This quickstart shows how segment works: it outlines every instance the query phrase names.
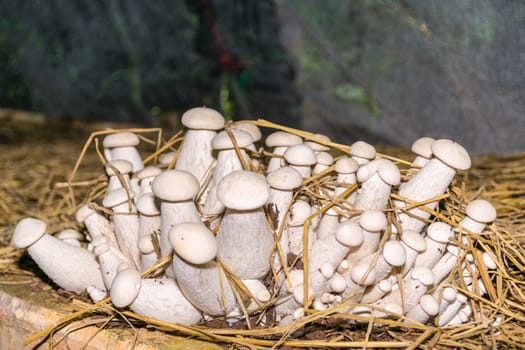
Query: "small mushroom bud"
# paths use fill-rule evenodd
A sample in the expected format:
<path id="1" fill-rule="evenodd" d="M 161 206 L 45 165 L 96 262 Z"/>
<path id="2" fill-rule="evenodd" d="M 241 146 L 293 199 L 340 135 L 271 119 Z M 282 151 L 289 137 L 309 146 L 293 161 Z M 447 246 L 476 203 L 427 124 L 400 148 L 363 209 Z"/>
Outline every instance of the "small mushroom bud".
<path id="1" fill-rule="evenodd" d="M 403 322 L 408 322 L 412 321 L 421 323 L 425 323 L 432 317 L 438 314 L 439 310 L 439 306 L 436 300 L 430 295 L 424 295 L 419 302 L 416 307 L 412 308 L 406 315 L 407 319 Z"/>
<path id="2" fill-rule="evenodd" d="M 268 136 L 265 140 L 266 146 L 273 148 L 272 152 L 272 156 L 269 161 L 267 167 L 266 172 L 269 173 L 275 170 L 284 165 L 284 159 L 283 155 L 288 147 L 299 144 L 303 143 L 302 139 L 299 136 L 281 131 L 276 131 Z"/>
<path id="3" fill-rule="evenodd" d="M 375 148 L 371 145 L 363 141 L 355 141 L 350 147 L 350 153 L 353 159 L 360 165 L 366 164 L 372 160 L 376 158 L 376 152 Z"/>
<path id="4" fill-rule="evenodd" d="M 136 134 L 129 132 L 120 132 L 112 134 L 106 136 L 103 141 L 104 151 L 106 157 L 108 161 L 111 161 L 119 159 L 125 160 L 129 162 L 133 165 L 133 172 L 135 173 L 141 170 L 144 166 L 140 155 L 135 147 L 141 142 Z"/>
<path id="5" fill-rule="evenodd" d="M 284 154 L 284 157 L 289 166 L 294 168 L 300 172 L 303 178 L 309 178 L 311 175 L 311 167 L 317 162 L 317 158 L 314 151 L 307 145 L 303 144 L 300 144 L 288 147 Z"/>
<path id="6" fill-rule="evenodd" d="M 426 249 L 417 255 L 414 265 L 417 266 L 432 268 L 436 265 L 440 258 L 445 254 L 447 245 L 450 239 L 453 235 L 453 232 L 450 225 L 442 222 L 434 222 L 428 226 L 425 241 Z"/>

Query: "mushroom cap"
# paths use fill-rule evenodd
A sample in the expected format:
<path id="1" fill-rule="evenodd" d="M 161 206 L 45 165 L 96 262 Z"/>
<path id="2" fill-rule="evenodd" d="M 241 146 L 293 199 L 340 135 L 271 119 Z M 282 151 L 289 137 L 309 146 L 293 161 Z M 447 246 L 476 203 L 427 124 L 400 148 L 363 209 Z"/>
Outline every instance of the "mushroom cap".
<path id="1" fill-rule="evenodd" d="M 262 134 L 259 127 L 256 125 L 251 123 L 243 122 L 239 122 L 232 124 L 231 128 L 234 129 L 238 129 L 246 132 L 249 133 L 252 138 L 253 142 L 257 142 L 262 138 Z"/>
<path id="2" fill-rule="evenodd" d="M 315 153 L 308 145 L 302 144 L 296 144 L 298 145 L 289 146 L 283 155 L 285 159 L 289 164 L 301 166 L 311 166 L 317 162 L 317 158 Z"/>
<path id="3" fill-rule="evenodd" d="M 131 132 L 118 132 L 113 134 L 107 135 L 103 140 L 103 145 L 105 148 L 126 147 L 131 146 L 135 146 L 139 144 L 140 140 L 137 135 Z"/>
<path id="4" fill-rule="evenodd" d="M 217 195 L 219 200 L 225 207 L 236 210 L 251 210 L 261 207 L 266 204 L 269 198 L 269 186 L 265 176 L 257 173 L 243 170 L 237 170 L 225 176 L 219 181 L 217 189 Z"/>
<path id="5" fill-rule="evenodd" d="M 225 122 L 224 118 L 221 113 L 220 113 L 214 109 L 205 107 L 195 107 L 184 112 L 181 119 L 181 123 L 186 127 L 190 129 L 215 130 L 219 130 L 223 128 Z"/>
<path id="6" fill-rule="evenodd" d="M 375 273 L 368 263 L 362 262 L 352 268 L 350 272 L 350 276 L 353 281 L 358 284 L 366 286 L 373 284 L 375 281 Z"/>
<path id="7" fill-rule="evenodd" d="M 378 288 L 382 291 L 386 293 L 391 291 L 392 289 L 392 282 L 388 279 L 382 279 L 378 284 Z"/>
<path id="8" fill-rule="evenodd" d="M 438 139 L 433 142 L 431 148 L 434 155 L 437 158 L 447 165 L 455 169 L 462 170 L 466 170 L 470 168 L 471 164 L 471 160 L 469 155 L 465 148 L 459 144 L 451 140 L 447 139 Z"/>
<path id="9" fill-rule="evenodd" d="M 188 172 L 181 170 L 166 170 L 155 178 L 152 184 L 153 193 L 161 200 L 174 202 L 192 200 L 199 190 L 199 183 L 195 176 Z"/>
<path id="10" fill-rule="evenodd" d="M 416 232 L 412 230 L 404 230 L 401 236 L 401 239 L 404 244 L 410 248 L 417 252 L 421 252 L 425 250 L 426 248 L 426 242 L 423 236 Z"/>
<path id="11" fill-rule="evenodd" d="M 287 224 L 293 226 L 303 225 L 305 220 L 312 214 L 312 209 L 310 205 L 306 201 L 300 200 L 296 200 L 290 207 L 288 215 Z"/>
<path id="12" fill-rule="evenodd" d="M 399 169 L 392 161 L 385 159 L 377 159 L 378 166 L 377 167 L 377 171 L 382 180 L 386 183 L 392 186 L 395 186 L 399 184 L 401 180 L 401 177 Z"/>
<path id="13" fill-rule="evenodd" d="M 350 247 L 356 247 L 362 244 L 364 238 L 363 233 L 361 228 L 356 222 L 347 221 L 338 224 L 336 228 L 335 235 L 336 240 L 341 244 Z"/>
<path id="14" fill-rule="evenodd" d="M 457 295 L 457 290 L 453 287 L 445 287 L 443 290 L 442 298 L 447 301 L 449 302 L 453 302 L 456 299 Z"/>
<path id="15" fill-rule="evenodd" d="M 105 242 L 99 242 L 98 244 L 94 246 L 93 253 L 97 257 L 104 253 L 106 253 L 110 249 L 109 245 Z"/>
<path id="16" fill-rule="evenodd" d="M 146 178 L 155 177 L 161 174 L 163 172 L 162 171 L 159 167 L 155 166 L 146 166 L 137 173 L 136 176 L 139 180 L 145 179 Z"/>
<path id="17" fill-rule="evenodd" d="M 432 147 L 431 149 L 432 144 L 435 140 L 433 138 L 429 137 L 422 137 L 418 139 L 417 139 L 412 145 L 411 149 L 415 154 L 424 158 L 430 159 L 432 156 Z"/>
<path id="18" fill-rule="evenodd" d="M 350 147 L 350 155 L 358 157 L 368 159 L 374 159 L 376 156 L 376 151 L 375 147 L 363 141 L 355 141 Z"/>
<path id="19" fill-rule="evenodd" d="M 211 143 L 213 149 L 218 150 L 234 149 L 234 146 L 232 140 L 227 132 L 224 130 L 217 133 L 212 140 Z M 243 148 L 253 143 L 253 139 L 248 132 L 238 129 L 231 129 L 231 131 L 239 148 Z"/>
<path id="20" fill-rule="evenodd" d="M 272 133 L 266 137 L 265 142 L 266 146 L 271 147 L 286 147 L 303 143 L 302 138 L 296 135 L 281 131 L 277 131 Z"/>
<path id="21" fill-rule="evenodd" d="M 400 241 L 387 241 L 384 245 L 382 253 L 383 257 L 388 264 L 396 267 L 404 265 L 406 260 L 406 251 L 404 247 Z"/>
<path id="22" fill-rule="evenodd" d="M 349 157 L 345 157 L 345 158 L 338 159 L 335 163 L 335 170 L 337 173 L 348 174 L 354 173 L 358 171 L 359 165 L 355 160 Z"/>
<path id="23" fill-rule="evenodd" d="M 415 266 L 412 271 L 410 277 L 411 275 L 411 278 L 419 281 L 423 284 L 428 286 L 434 284 L 435 282 L 435 276 L 431 269 L 427 267 L 417 266 Z"/>
<path id="24" fill-rule="evenodd" d="M 92 209 L 87 205 L 89 204 L 86 204 L 82 206 L 76 211 L 75 217 L 77 222 L 82 223 L 91 215 L 96 213 L 96 211 Z"/>
<path id="25" fill-rule="evenodd" d="M 329 166 L 333 164 L 334 162 L 333 156 L 328 153 L 329 152 L 320 151 L 316 156 L 317 162 L 315 163 L 319 164 Z"/>
<path id="26" fill-rule="evenodd" d="M 485 265 L 488 269 L 493 270 L 497 268 L 497 264 L 487 252 L 483 252 L 482 255 L 482 260 Z"/>
<path id="27" fill-rule="evenodd" d="M 177 255 L 189 263 L 198 265 L 205 264 L 211 261 L 216 257 L 218 249 L 218 244 L 215 236 L 203 223 L 188 223 L 175 224 L 170 230 L 168 235 L 170 243 Z"/>
<path id="28" fill-rule="evenodd" d="M 153 193 L 146 193 L 142 195 L 141 195 L 136 202 L 136 207 L 138 212 L 143 215 L 149 216 L 153 216 L 160 215 L 160 212 L 155 202 L 155 197 Z"/>
<path id="29" fill-rule="evenodd" d="M 367 231 L 373 232 L 377 232 L 386 229 L 388 222 L 386 216 L 383 212 L 374 210 L 364 210 L 360 216 L 359 223 L 361 227 Z"/>
<path id="30" fill-rule="evenodd" d="M 46 232 L 46 225 L 44 221 L 32 217 L 24 218 L 18 222 L 15 228 L 11 242 L 12 245 L 17 248 L 26 248 L 32 245 L 40 239 Z"/>
<path id="31" fill-rule="evenodd" d="M 133 303 L 140 291 L 141 287 L 141 276 L 139 272 L 135 269 L 131 268 L 125 268 L 117 273 L 112 283 L 110 290 L 110 297 L 112 302 L 114 306 L 118 308 L 122 308 L 128 306 Z"/>
<path id="32" fill-rule="evenodd" d="M 446 243 L 448 242 L 450 237 L 453 236 L 453 232 L 451 226 L 443 222 L 435 222 L 430 224 L 427 228 L 427 235 L 433 240 L 440 243 Z"/>
<path id="33" fill-rule="evenodd" d="M 328 151 L 330 150 L 330 147 L 324 145 L 315 141 L 316 140 L 308 140 L 303 143 L 305 144 L 312 148 L 315 152 L 319 152 Z M 331 142 L 330 138 L 328 136 L 321 134 L 315 134 L 311 136 L 317 140 L 322 141 L 327 143 Z"/>
<path id="34" fill-rule="evenodd" d="M 497 215 L 496 210 L 493 205 L 489 202 L 485 200 L 481 199 L 477 199 L 472 201 L 468 204 L 466 208 L 466 212 L 467 216 L 476 221 L 482 223 L 487 223 L 491 222 L 495 220 Z"/>
<path id="35" fill-rule="evenodd" d="M 112 208 L 123 203 L 127 202 L 129 199 L 133 198 L 133 192 L 129 191 L 129 192 L 124 188 L 118 188 L 116 189 L 111 191 L 107 193 L 106 194 L 102 201 L 103 206 L 107 208 Z"/>
<path id="36" fill-rule="evenodd" d="M 290 167 L 281 167 L 267 174 L 267 181 L 271 187 L 280 190 L 292 190 L 301 186 L 303 179 L 301 173 L 294 168 Z"/>
<path id="37" fill-rule="evenodd" d="M 112 176 L 116 175 L 114 168 L 120 173 L 123 174 L 128 174 L 132 172 L 133 168 L 133 164 L 130 162 L 126 160 L 121 159 L 117 159 L 109 162 L 105 165 L 105 169 L 106 173 L 108 176 Z"/>
<path id="38" fill-rule="evenodd" d="M 337 293 L 343 292 L 346 289 L 347 285 L 345 278 L 340 275 L 334 275 L 330 280 L 330 286 L 333 291 Z"/>
<path id="39" fill-rule="evenodd" d="M 431 295 L 427 294 L 427 295 L 422 296 L 419 302 L 419 303 L 421 307 L 424 312 L 431 316 L 437 315 L 439 311 L 439 305 L 435 298 Z"/>
<path id="40" fill-rule="evenodd" d="M 84 235 L 76 230 L 74 229 L 69 228 L 61 231 L 54 235 L 57 238 L 63 240 L 69 239 L 82 240 L 84 239 Z"/>
<path id="41" fill-rule="evenodd" d="M 137 243 L 139 251 L 144 254 L 149 254 L 154 252 L 155 250 L 154 244 L 153 244 L 151 235 L 150 234 L 146 234 L 139 237 L 138 243 Z"/>
<path id="42" fill-rule="evenodd" d="M 161 154 L 159 157 L 159 162 L 161 166 L 166 167 L 172 162 L 176 155 L 176 152 L 172 151 Z"/>

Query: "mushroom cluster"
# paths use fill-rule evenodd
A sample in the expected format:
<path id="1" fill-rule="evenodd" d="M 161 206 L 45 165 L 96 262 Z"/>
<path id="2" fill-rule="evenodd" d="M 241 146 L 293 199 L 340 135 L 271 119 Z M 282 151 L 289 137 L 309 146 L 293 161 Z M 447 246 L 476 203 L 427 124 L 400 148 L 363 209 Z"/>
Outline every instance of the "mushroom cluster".
<path id="1" fill-rule="evenodd" d="M 377 154 L 374 147 L 360 140 L 341 151 L 324 135 L 301 136 L 281 130 L 273 132 L 263 140 L 257 126 L 248 122 L 227 123 L 220 113 L 210 108 L 200 107 L 186 111 L 181 122 L 187 128 L 183 142 L 156 165 L 145 166 L 137 150 L 138 136 L 130 132 L 114 132 L 103 139 L 107 188 L 101 203 L 86 202 L 75 212 L 81 231 L 67 230 L 54 235 L 46 234 L 46 223 L 34 218 L 24 218 L 16 226 L 12 241 L 14 247 L 25 248 L 45 273 L 60 287 L 76 292 L 87 291 L 94 302 L 109 297 L 116 308 L 128 307 L 136 313 L 168 322 L 192 325 L 217 316 L 233 323 L 253 314 L 274 310 L 278 324 L 285 325 L 309 312 L 337 307 L 340 312 L 380 318 L 401 318 L 406 322 L 430 323 L 441 326 L 465 323 L 474 318 L 466 291 L 482 296 L 487 292 L 478 272 L 480 261 L 490 270 L 497 267 L 493 257 L 473 246 L 472 234 L 482 233 L 486 225 L 496 219 L 496 211 L 490 203 L 479 198 L 466 205 L 466 216 L 458 223 L 439 215 L 436 209 L 458 171 L 470 168 L 470 157 L 462 146 L 448 139 L 422 138 L 414 143 L 415 158 L 410 169 L 399 169 L 399 163 Z M 146 270 L 155 272 L 143 277 Z"/>

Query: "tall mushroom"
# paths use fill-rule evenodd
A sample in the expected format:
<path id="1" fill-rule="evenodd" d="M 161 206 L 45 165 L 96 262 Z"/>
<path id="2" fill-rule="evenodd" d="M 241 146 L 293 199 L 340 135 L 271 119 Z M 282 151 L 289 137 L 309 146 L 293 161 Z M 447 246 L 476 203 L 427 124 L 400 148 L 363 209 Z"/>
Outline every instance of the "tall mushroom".
<path id="1" fill-rule="evenodd" d="M 356 195 L 355 204 L 355 208 L 363 210 L 385 210 L 389 199 L 392 186 L 397 186 L 400 182 L 400 172 L 397 166 L 389 160 L 380 158 L 372 161 L 360 167 L 357 173 L 357 180 L 361 182 L 361 186 Z"/>
<path id="2" fill-rule="evenodd" d="M 273 148 L 271 157 L 266 168 L 266 172 L 269 173 L 284 165 L 284 160 L 283 155 L 287 148 L 291 146 L 303 143 L 303 140 L 299 136 L 281 131 L 276 131 L 268 136 L 265 140 L 266 146 Z"/>
<path id="3" fill-rule="evenodd" d="M 471 164 L 471 160 L 466 150 L 460 145 L 448 139 L 440 139 L 433 142 L 431 147 L 434 157 L 409 180 L 400 187 L 398 194 L 402 197 L 409 199 L 416 202 L 422 202 L 440 195 L 444 193 L 453 179 L 457 170 L 467 170 Z M 430 217 L 430 213 L 418 208 L 407 209 L 404 213 L 402 208 L 407 206 L 407 203 L 396 202 L 399 209 L 398 219 L 403 229 L 404 230 L 409 229 L 420 233 L 422 229 L 426 224 L 425 220 Z M 439 201 L 435 201 L 425 205 L 430 209 L 434 209 Z"/>
<path id="4" fill-rule="evenodd" d="M 199 184 L 197 179 L 191 173 L 180 170 L 165 170 L 162 174 L 158 175 L 153 182 L 152 186 L 153 192 L 161 201 L 160 211 L 161 215 L 160 245 L 161 255 L 164 256 L 168 255 L 173 251 L 168 239 L 169 231 L 173 225 L 186 222 L 201 222 L 201 218 L 194 202 L 194 198 L 199 190 Z"/>
<path id="5" fill-rule="evenodd" d="M 242 279 L 256 279 L 264 277 L 270 268 L 270 254 L 274 241 L 263 207 L 269 199 L 269 185 L 263 175 L 247 171 L 242 170 L 231 173 L 222 178 L 217 188 L 218 198 L 227 209 L 219 226 L 217 237 L 219 247 L 218 258 Z"/>
<path id="6" fill-rule="evenodd" d="M 85 291 L 88 286 L 92 286 L 104 292 L 105 288 L 100 269 L 93 254 L 83 248 L 74 246 L 64 242 L 46 233 L 46 225 L 44 221 L 34 218 L 29 217 L 21 220 L 17 223 L 12 237 L 11 244 L 17 248 L 26 248 L 29 254 L 46 275 L 62 288 L 71 291 L 79 293 Z"/>
<path id="7" fill-rule="evenodd" d="M 120 132 L 108 135 L 103 140 L 104 152 L 108 161 L 111 161 L 121 159 L 128 161 L 133 164 L 133 172 L 135 173 L 141 170 L 144 166 L 141 158 L 135 146 L 137 146 L 140 142 L 139 136 L 131 132 Z"/>
<path id="8" fill-rule="evenodd" d="M 223 116 L 217 111 L 211 108 L 205 107 L 198 107 L 187 110 L 181 118 L 181 123 L 188 128 L 183 141 L 174 169 L 188 172 L 195 176 L 201 184 L 204 176 L 214 162 L 213 151 L 211 144 L 218 130 L 223 129 L 225 121 Z"/>
<path id="9" fill-rule="evenodd" d="M 294 168 L 300 172 L 303 178 L 309 178 L 311 175 L 312 166 L 317 162 L 317 158 L 314 152 L 308 145 L 304 144 L 299 144 L 288 147 L 284 153 L 284 157 L 286 161 L 290 166 Z"/>

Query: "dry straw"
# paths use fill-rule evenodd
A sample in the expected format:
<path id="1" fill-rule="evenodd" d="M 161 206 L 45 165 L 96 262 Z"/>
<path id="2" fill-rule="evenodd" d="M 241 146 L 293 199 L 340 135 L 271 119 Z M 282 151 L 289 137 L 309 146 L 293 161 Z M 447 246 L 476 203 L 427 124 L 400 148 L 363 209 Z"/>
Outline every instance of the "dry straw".
<path id="1" fill-rule="evenodd" d="M 106 299 L 93 305 L 76 300 L 74 312 L 25 340 L 26 345 L 50 336 L 66 325 L 92 323 L 103 328 L 120 320 L 119 327 L 133 328 L 141 324 L 162 331 L 234 347 L 259 348 L 287 347 L 292 348 L 448 348 L 479 349 L 485 346 L 492 348 L 525 348 L 525 183 L 525 155 L 491 156 L 475 158 L 472 169 L 458 174 L 446 194 L 426 201 L 440 200 L 441 205 L 434 211 L 393 194 L 392 200 L 405 200 L 409 206 L 429 210 L 433 216 L 456 227 L 465 214 L 465 207 L 471 199 L 482 198 L 489 200 L 498 210 L 498 219 L 481 233 L 468 236 L 469 247 L 465 247 L 473 256 L 479 277 L 487 288 L 487 296 L 481 297 L 468 291 L 461 277 L 461 258 L 446 282 L 468 296 L 475 320 L 467 324 L 442 328 L 421 324 L 403 323 L 403 317 L 391 319 L 372 319 L 338 312 L 353 304 L 344 303 L 337 307 L 317 312 L 305 306 L 306 316 L 286 326 L 263 327 L 257 324 L 257 319 L 250 319 L 245 329 L 217 328 L 205 325 L 190 327 L 167 323 L 141 316 L 129 311 L 117 311 Z M 68 227 L 79 227 L 74 220 L 75 210 L 82 204 L 101 197 L 104 193 L 106 179 L 101 170 L 104 158 L 100 150 L 99 138 L 116 130 L 92 132 L 76 160 L 70 151 L 77 139 L 65 137 L 58 140 L 29 139 L 25 144 L 7 145 L 2 155 L 2 180 L 0 184 L 0 274 L 24 274 L 26 282 L 29 272 L 17 265 L 21 253 L 8 245 L 16 221 L 25 216 L 34 216 L 46 220 L 51 234 Z M 133 128 L 124 130 L 140 134 L 145 162 L 154 164 L 161 153 L 168 151 L 176 151 L 185 136 L 180 132 L 165 140 L 160 129 L 144 129 Z M 301 192 L 323 200 L 324 205 L 305 222 L 305 233 L 311 220 L 335 204 L 345 209 L 344 193 L 338 197 L 329 197 L 320 190 L 320 184 L 336 180 L 327 176 L 331 168 L 304 181 Z M 289 128 L 262 120 L 246 121 L 265 128 L 286 131 L 331 147 L 336 156 L 349 153 L 348 146 L 316 139 L 313 133 Z M 406 150 L 387 149 L 377 155 L 396 162 L 404 174 L 410 166 L 411 156 Z M 488 252 L 499 267 L 491 272 L 481 263 L 481 252 Z M 249 292 L 238 283 L 232 273 L 226 273 L 232 280 L 239 298 L 244 300 Z M 143 274 L 151 275 L 161 266 L 170 262 L 165 258 Z M 269 303 L 258 306 L 270 317 L 270 307 L 275 301 L 275 296 Z M 304 249 L 304 276 L 308 276 L 308 250 Z M 22 134 L 32 130 L 30 125 L 27 130 L 17 131 Z M 276 235 L 280 235 L 281 228 L 276 230 Z M 245 168 L 253 166 L 244 163 Z"/>

